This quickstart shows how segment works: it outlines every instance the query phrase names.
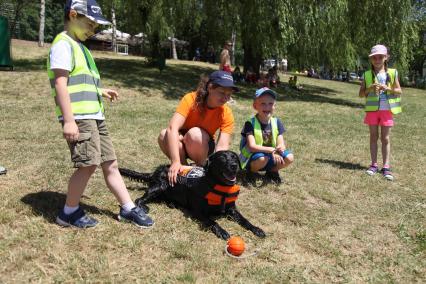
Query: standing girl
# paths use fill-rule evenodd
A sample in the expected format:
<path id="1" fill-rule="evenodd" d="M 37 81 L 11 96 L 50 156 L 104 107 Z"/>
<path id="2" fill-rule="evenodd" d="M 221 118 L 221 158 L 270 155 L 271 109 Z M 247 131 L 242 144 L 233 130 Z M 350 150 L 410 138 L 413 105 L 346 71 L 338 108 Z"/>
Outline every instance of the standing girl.
<path id="1" fill-rule="evenodd" d="M 366 173 L 369 175 L 373 175 L 378 172 L 377 155 L 378 149 L 379 127 L 380 125 L 380 135 L 382 146 L 383 169 L 380 171 L 387 180 L 393 180 L 393 176 L 390 167 L 390 132 L 391 128 L 394 124 L 393 115 L 401 112 L 401 107 L 400 103 L 402 91 L 399 83 L 397 70 L 389 68 L 387 66 L 389 56 L 388 55 L 387 48 L 383 45 L 377 45 L 372 48 L 369 56 L 372 68 L 364 73 L 364 81 L 361 85 L 359 93 L 359 97 L 366 97 L 366 104 L 365 108 L 366 114 L 364 121 L 369 127 L 370 137 L 370 144 L 371 164 Z"/>

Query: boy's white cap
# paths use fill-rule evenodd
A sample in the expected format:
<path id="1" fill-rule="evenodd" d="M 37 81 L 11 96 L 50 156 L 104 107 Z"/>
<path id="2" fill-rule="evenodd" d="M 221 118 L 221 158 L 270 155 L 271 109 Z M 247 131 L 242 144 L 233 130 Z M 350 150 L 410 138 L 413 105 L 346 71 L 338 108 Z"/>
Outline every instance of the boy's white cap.
<path id="1" fill-rule="evenodd" d="M 388 55 L 386 46 L 382 45 L 376 45 L 374 46 L 373 46 L 370 52 L 369 57 L 379 54 L 382 55 Z"/>

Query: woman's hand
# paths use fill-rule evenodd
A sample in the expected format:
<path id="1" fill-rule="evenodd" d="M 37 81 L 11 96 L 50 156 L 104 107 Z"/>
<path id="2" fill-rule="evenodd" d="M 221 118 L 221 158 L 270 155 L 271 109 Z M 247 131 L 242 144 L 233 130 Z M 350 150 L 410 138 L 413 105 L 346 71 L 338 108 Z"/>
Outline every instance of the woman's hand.
<path id="1" fill-rule="evenodd" d="M 169 185 L 173 187 L 177 182 L 177 177 L 178 173 L 182 170 L 183 166 L 182 165 L 180 162 L 174 162 L 170 165 L 168 175 Z"/>

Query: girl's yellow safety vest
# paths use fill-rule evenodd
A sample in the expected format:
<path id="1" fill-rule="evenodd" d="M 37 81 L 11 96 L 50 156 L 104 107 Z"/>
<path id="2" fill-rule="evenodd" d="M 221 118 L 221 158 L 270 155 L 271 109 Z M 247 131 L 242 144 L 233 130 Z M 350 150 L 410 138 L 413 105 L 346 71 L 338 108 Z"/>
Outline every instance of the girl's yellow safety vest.
<path id="1" fill-rule="evenodd" d="M 100 77 L 98 70 L 91 54 L 87 48 L 70 37 L 64 32 L 62 32 L 56 36 L 52 44 L 52 46 L 61 40 L 65 40 L 71 45 L 73 58 L 72 58 L 74 67 L 69 74 L 67 88 L 70 98 L 73 115 L 85 115 L 96 114 L 100 111 L 104 112 L 104 106 L 103 104 Z M 47 66 L 48 76 L 50 80 L 51 90 L 52 95 L 56 98 L 55 79 L 54 73 L 50 68 L 50 55 L 47 61 Z M 56 106 L 56 114 L 59 119 L 62 118 L 62 112 L 55 98 Z"/>
<path id="2" fill-rule="evenodd" d="M 241 167 L 244 169 L 247 165 L 250 158 L 253 153 L 248 150 L 247 145 L 247 141 L 246 137 L 242 137 L 240 144 L 240 155 L 239 155 Z M 250 119 L 246 121 L 252 124 L 254 131 L 254 136 L 256 145 L 263 145 L 263 137 L 262 132 L 261 125 L 259 121 L 255 115 Z M 272 131 L 272 147 L 276 147 L 278 134 L 277 118 L 273 117 L 270 120 Z"/>
<path id="3" fill-rule="evenodd" d="M 379 109 L 379 96 L 373 92 L 369 92 L 366 98 L 365 112 L 369 112 L 378 111 Z M 401 96 L 393 94 L 386 93 L 387 99 L 389 103 L 391 112 L 394 114 L 400 113 L 402 111 L 401 104 Z M 366 88 L 370 87 L 373 83 L 373 75 L 372 70 L 367 70 L 364 74 L 364 80 Z M 396 69 L 387 69 L 387 76 L 389 76 L 390 80 L 387 80 L 387 86 L 390 87 L 394 84 L 396 75 Z M 374 82 L 377 83 L 377 79 L 374 75 Z"/>

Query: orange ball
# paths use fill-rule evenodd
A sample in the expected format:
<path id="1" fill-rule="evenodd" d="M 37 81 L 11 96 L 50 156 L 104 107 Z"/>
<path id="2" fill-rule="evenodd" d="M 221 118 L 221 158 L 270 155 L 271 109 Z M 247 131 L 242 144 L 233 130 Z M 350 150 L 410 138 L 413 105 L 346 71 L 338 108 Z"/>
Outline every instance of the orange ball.
<path id="1" fill-rule="evenodd" d="M 237 236 L 232 236 L 227 242 L 227 248 L 228 252 L 235 256 L 239 256 L 244 252 L 245 248 L 245 244 L 242 238 L 241 238 Z"/>

